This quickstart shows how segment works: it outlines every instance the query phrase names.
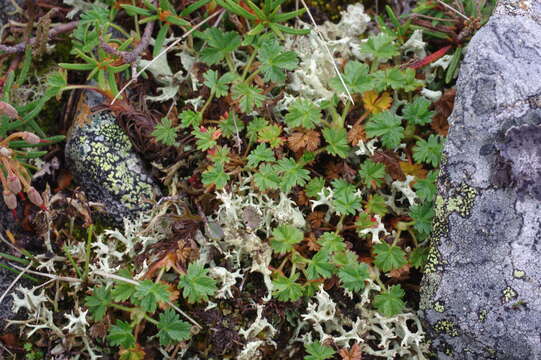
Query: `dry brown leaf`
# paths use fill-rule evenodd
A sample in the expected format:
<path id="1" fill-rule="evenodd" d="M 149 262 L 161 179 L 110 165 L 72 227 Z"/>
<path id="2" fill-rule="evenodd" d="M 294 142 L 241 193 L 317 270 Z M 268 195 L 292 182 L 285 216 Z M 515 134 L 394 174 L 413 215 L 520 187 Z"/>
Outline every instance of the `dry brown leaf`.
<path id="1" fill-rule="evenodd" d="M 398 156 L 394 152 L 386 151 L 376 151 L 371 158 L 374 162 L 383 163 L 385 166 L 387 172 L 394 180 L 398 180 L 403 181 L 406 179 L 404 172 L 400 165 L 400 160 Z"/>
<path id="2" fill-rule="evenodd" d="M 356 146 L 361 140 L 363 141 L 367 141 L 366 134 L 364 127 L 360 124 L 357 123 L 353 125 L 353 126 L 348 132 L 348 140 L 351 145 Z"/>
<path id="3" fill-rule="evenodd" d="M 358 343 L 356 343 L 348 349 L 344 348 L 343 348 L 339 351 L 339 355 L 340 355 L 342 360 L 362 360 L 362 354 L 360 346 Z"/>
<path id="4" fill-rule="evenodd" d="M 320 228 L 324 221 L 325 213 L 320 211 L 313 211 L 315 212 L 311 212 L 307 217 L 307 221 L 308 220 L 312 228 L 316 228 L 314 229 Z"/>
<path id="5" fill-rule="evenodd" d="M 318 250 L 322 247 L 317 243 L 317 239 L 315 236 L 313 232 L 310 232 L 304 239 L 304 240 L 307 244 L 309 250 L 314 251 L 320 251 Z"/>
<path id="6" fill-rule="evenodd" d="M 453 109 L 454 104 L 454 100 L 456 93 L 456 89 L 452 88 L 445 91 L 443 95 L 439 100 L 434 103 L 436 114 L 433 118 L 431 125 L 432 129 L 437 133 L 442 136 L 447 136 L 448 131 L 449 127 L 448 119 Z"/>
<path id="7" fill-rule="evenodd" d="M 293 133 L 288 139 L 288 144 L 289 148 L 295 152 L 298 152 L 305 149 L 308 151 L 314 151 L 319 148 L 320 142 L 320 133 L 316 131 L 312 130 L 307 130 L 303 131 L 298 131 Z"/>
<path id="8" fill-rule="evenodd" d="M 388 109 L 391 105 L 392 99 L 388 92 L 384 92 L 379 94 L 374 91 L 369 91 L 362 94 L 364 109 L 372 114 L 376 114 L 384 111 Z"/>
<path id="9" fill-rule="evenodd" d="M 406 279 L 409 275 L 410 269 L 412 267 L 408 264 L 405 265 L 397 269 L 392 270 L 386 275 L 397 280 L 401 281 Z"/>
<path id="10" fill-rule="evenodd" d="M 308 206 L 309 204 L 309 200 L 304 191 L 300 191 L 296 193 L 296 201 L 297 205 L 302 206 Z"/>
<path id="11" fill-rule="evenodd" d="M 419 179 L 423 179 L 426 178 L 428 171 L 423 168 L 421 164 L 417 164 L 411 163 L 405 161 L 401 161 L 400 163 L 400 167 L 404 174 L 414 176 Z"/>

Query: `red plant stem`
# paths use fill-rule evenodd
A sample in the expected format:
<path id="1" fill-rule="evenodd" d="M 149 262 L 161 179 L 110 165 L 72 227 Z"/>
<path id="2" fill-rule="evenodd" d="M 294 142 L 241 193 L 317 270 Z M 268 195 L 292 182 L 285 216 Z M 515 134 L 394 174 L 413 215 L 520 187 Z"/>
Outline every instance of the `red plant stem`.
<path id="1" fill-rule="evenodd" d="M 68 23 L 59 25 L 49 31 L 48 37 L 50 39 L 54 37 L 59 34 L 69 32 L 76 28 L 80 21 L 73 21 Z M 14 46 L 9 46 L 0 44 L 0 51 L 9 54 L 21 53 L 24 52 L 27 43 L 28 42 L 24 41 Z M 31 45 L 35 44 L 37 38 L 31 38 L 28 43 Z"/>
<path id="2" fill-rule="evenodd" d="M 451 47 L 451 45 L 448 45 L 431 54 L 420 60 L 415 62 L 408 66 L 409 68 L 418 69 L 423 67 L 435 61 L 440 58 L 447 53 L 447 52 Z"/>

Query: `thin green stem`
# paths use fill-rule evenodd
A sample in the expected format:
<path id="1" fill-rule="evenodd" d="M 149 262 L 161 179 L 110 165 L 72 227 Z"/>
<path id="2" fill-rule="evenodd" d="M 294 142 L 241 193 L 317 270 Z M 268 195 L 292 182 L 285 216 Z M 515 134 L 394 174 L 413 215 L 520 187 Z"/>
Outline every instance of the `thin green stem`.
<path id="1" fill-rule="evenodd" d="M 227 53 L 225 56 L 226 61 L 231 72 L 236 73 L 236 70 L 233 59 L 230 53 Z"/>
<path id="2" fill-rule="evenodd" d="M 257 52 L 255 49 L 250 56 L 242 74 L 242 81 L 244 81 L 253 62 L 254 61 L 257 54 Z"/>
<path id="3" fill-rule="evenodd" d="M 214 91 L 211 91 L 209 98 L 208 98 L 200 112 L 201 112 L 201 115 L 204 116 L 204 114 L 207 108 L 210 104 L 214 98 Z"/>
<path id="4" fill-rule="evenodd" d="M 253 72 L 244 82 L 248 84 L 250 84 L 253 79 L 260 73 L 260 69 L 259 68 Z"/>
<path id="5" fill-rule="evenodd" d="M 73 258 L 67 246 L 65 246 L 64 245 L 63 250 L 66 256 L 72 265 L 76 272 L 78 277 L 81 279 L 83 278 L 79 267 Z"/>
<path id="6" fill-rule="evenodd" d="M 83 281 L 86 281 L 87 278 L 89 273 L 90 253 L 91 251 L 91 242 L 93 231 L 93 227 L 94 225 L 92 224 L 87 231 L 89 231 L 88 232 L 85 251 L 85 265 L 84 270 Z"/>

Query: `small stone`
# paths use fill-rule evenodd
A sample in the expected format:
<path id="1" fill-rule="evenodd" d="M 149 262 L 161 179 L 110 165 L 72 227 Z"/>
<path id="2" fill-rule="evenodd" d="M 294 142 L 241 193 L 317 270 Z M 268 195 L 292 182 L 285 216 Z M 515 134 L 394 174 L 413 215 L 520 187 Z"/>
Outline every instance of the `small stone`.
<path id="1" fill-rule="evenodd" d="M 75 179 L 81 186 L 90 201 L 103 203 L 105 212 L 105 220 L 119 225 L 125 217 L 133 218 L 140 212 L 150 208 L 150 203 L 146 201 L 153 199 L 160 194 L 159 188 L 154 180 L 146 170 L 143 161 L 135 152 L 130 140 L 119 125 L 111 112 L 107 110 L 92 112 L 91 108 L 104 102 L 102 96 L 89 91 L 81 95 L 77 114 L 73 124 L 68 133 L 65 153 L 66 159 Z"/>

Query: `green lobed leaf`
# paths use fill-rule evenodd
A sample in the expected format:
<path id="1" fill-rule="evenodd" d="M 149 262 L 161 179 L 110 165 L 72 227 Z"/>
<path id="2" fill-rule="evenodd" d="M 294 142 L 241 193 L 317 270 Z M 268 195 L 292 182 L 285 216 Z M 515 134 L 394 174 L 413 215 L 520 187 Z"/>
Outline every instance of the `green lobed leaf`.
<path id="1" fill-rule="evenodd" d="M 266 163 L 260 166 L 259 171 L 254 174 L 254 180 L 258 188 L 263 191 L 268 190 L 273 190 L 278 189 L 280 183 L 280 179 L 276 173 L 274 168 L 275 167 L 271 165 Z"/>
<path id="2" fill-rule="evenodd" d="M 277 299 L 281 301 L 296 301 L 301 298 L 303 294 L 303 290 L 301 285 L 295 282 L 299 276 L 296 272 L 295 274 L 288 278 L 280 274 L 275 277 L 272 281 L 273 287 L 273 296 Z"/>
<path id="3" fill-rule="evenodd" d="M 107 310 L 107 307 L 111 304 L 113 299 L 112 294 L 110 289 L 106 287 L 100 287 L 94 288 L 93 295 L 85 297 L 85 305 L 91 313 L 95 321 L 101 321 L 103 318 Z"/>
<path id="4" fill-rule="evenodd" d="M 366 159 L 360 167 L 359 174 L 363 180 L 366 185 L 370 187 L 375 188 L 379 187 L 383 182 L 385 174 L 385 165 L 382 163 L 377 163 L 370 159 Z"/>
<path id="5" fill-rule="evenodd" d="M 385 33 L 381 33 L 376 36 L 369 37 L 367 41 L 361 44 L 361 48 L 360 49 L 362 54 L 370 54 L 378 62 L 384 62 L 400 54 L 398 46 L 394 42 L 395 38 Z"/>
<path id="6" fill-rule="evenodd" d="M 298 98 L 290 105 L 288 109 L 288 113 L 285 117 L 285 121 L 288 126 L 292 128 L 297 127 L 303 127 L 307 129 L 313 129 L 322 122 L 322 117 L 321 112 L 318 106 L 311 101 L 303 98 Z"/>
<path id="7" fill-rule="evenodd" d="M 340 279 L 343 287 L 348 290 L 358 292 L 363 289 L 364 289 L 366 280 L 369 279 L 369 274 L 368 265 L 364 263 L 357 263 L 353 264 L 349 264 L 341 267 L 338 272 L 338 276 Z"/>
<path id="8" fill-rule="evenodd" d="M 262 43 L 258 51 L 258 58 L 261 63 L 259 70 L 264 74 L 264 81 L 271 81 L 277 83 L 283 83 L 286 77 L 284 71 L 285 70 L 293 70 L 297 68 L 298 64 L 298 59 L 297 54 L 293 51 L 283 51 L 283 47 L 279 45 L 278 41 L 274 37 L 270 38 L 267 37 Z"/>
<path id="9" fill-rule="evenodd" d="M 272 162 L 276 161 L 274 151 L 265 144 L 260 144 L 253 150 L 252 150 L 248 156 L 247 166 L 251 168 L 256 168 L 262 162 Z"/>
<path id="10" fill-rule="evenodd" d="M 387 148 L 392 150 L 400 145 L 400 143 L 404 136 L 404 129 L 401 125 L 401 119 L 395 114 L 390 111 L 385 111 L 380 113 L 372 115 L 368 121 L 365 128 L 368 137 L 380 137 L 383 145 Z"/>
<path id="11" fill-rule="evenodd" d="M 357 211 L 361 209 L 361 200 L 356 190 L 355 186 L 342 179 L 335 179 L 332 183 L 334 193 L 332 203 L 336 210 L 339 215 L 354 215 Z"/>
<path id="12" fill-rule="evenodd" d="M 172 309 L 168 309 L 159 315 L 159 321 L 157 326 L 159 330 L 158 335 L 160 345 L 165 346 L 172 345 L 181 341 L 188 340 L 191 336 L 190 330 L 192 326 L 187 322 L 181 320 L 179 315 Z"/>
<path id="13" fill-rule="evenodd" d="M 243 82 L 233 87 L 232 95 L 234 99 L 239 101 L 240 108 L 243 113 L 250 113 L 255 107 L 259 107 L 264 103 L 262 102 L 266 99 L 265 95 L 261 95 L 262 91 L 260 88 L 249 85 Z"/>
<path id="14" fill-rule="evenodd" d="M 441 137 L 437 135 L 432 134 L 426 139 L 419 139 L 416 144 L 413 148 L 413 157 L 416 162 L 422 162 L 431 165 L 435 167 L 439 166 L 441 159 L 444 145 Z"/>
<path id="15" fill-rule="evenodd" d="M 424 125 L 430 123 L 435 112 L 429 110 L 431 102 L 425 98 L 421 96 L 417 96 L 414 101 L 405 105 L 403 111 L 403 116 L 410 124 L 419 125 Z"/>
<path id="16" fill-rule="evenodd" d="M 130 324 L 121 320 L 117 320 L 115 324 L 110 327 L 107 338 L 111 346 L 121 346 L 125 349 L 135 347 L 136 341 L 135 337 L 133 334 L 133 330 Z"/>
<path id="17" fill-rule="evenodd" d="M 157 309 L 158 303 L 162 302 L 165 303 L 169 301 L 170 294 L 166 285 L 161 283 L 156 283 L 150 280 L 143 280 L 136 286 L 136 290 L 132 297 L 135 304 L 139 306 L 145 311 L 150 313 L 154 313 Z"/>
<path id="18" fill-rule="evenodd" d="M 177 131 L 180 127 L 173 127 L 171 119 L 166 117 L 162 118 L 160 123 L 156 124 L 151 134 L 155 137 L 157 141 L 165 145 L 170 146 L 174 146 L 178 145 L 176 140 L 177 136 Z"/>
<path id="19" fill-rule="evenodd" d="M 399 247 L 394 245 L 390 245 L 384 242 L 383 243 L 375 244 L 374 247 L 374 252 L 376 255 L 374 260 L 374 264 L 381 270 L 385 272 L 392 270 L 397 269 L 407 264 L 405 252 Z"/>
<path id="20" fill-rule="evenodd" d="M 189 303 L 194 303 L 202 301 L 208 301 L 208 297 L 214 294 L 217 290 L 216 281 L 208 276 L 208 270 L 198 263 L 190 263 L 186 274 L 180 277 L 179 288 L 183 289 L 183 295 Z"/>
<path id="21" fill-rule="evenodd" d="M 308 354 L 304 358 L 304 360 L 326 360 L 332 358 L 336 352 L 332 348 L 323 345 L 318 342 L 314 342 L 309 344 L 305 344 L 305 349 Z"/>
<path id="22" fill-rule="evenodd" d="M 329 256 L 328 252 L 322 249 L 312 256 L 312 258 L 308 260 L 308 265 L 306 269 L 307 273 L 307 278 L 310 280 L 316 279 L 320 277 L 326 278 L 330 278 L 333 274 L 335 270 L 335 266 L 329 262 Z"/>
<path id="23" fill-rule="evenodd" d="M 322 132 L 325 140 L 328 144 L 326 148 L 327 152 L 332 155 L 336 155 L 340 157 L 345 159 L 349 155 L 350 147 L 347 140 L 347 131 L 343 128 L 325 128 Z"/>
<path id="24" fill-rule="evenodd" d="M 274 229 L 272 233 L 273 236 L 270 241 L 270 244 L 273 250 L 280 254 L 286 253 L 292 250 L 294 245 L 298 244 L 304 239 L 304 235 L 302 231 L 295 227 L 291 225 L 287 224 L 283 224 Z"/>
<path id="25" fill-rule="evenodd" d="M 432 220 L 435 214 L 433 207 L 434 203 L 428 201 L 421 204 L 417 204 L 411 207 L 409 212 L 409 216 L 415 221 L 414 227 L 419 233 L 428 235 L 431 231 L 432 227 Z"/>
<path id="26" fill-rule="evenodd" d="M 384 315 L 390 317 L 399 314 L 404 310 L 405 304 L 402 299 L 405 294 L 404 290 L 402 289 L 400 285 L 393 285 L 384 291 L 380 294 L 375 296 L 374 301 L 374 305 L 379 312 Z"/>

